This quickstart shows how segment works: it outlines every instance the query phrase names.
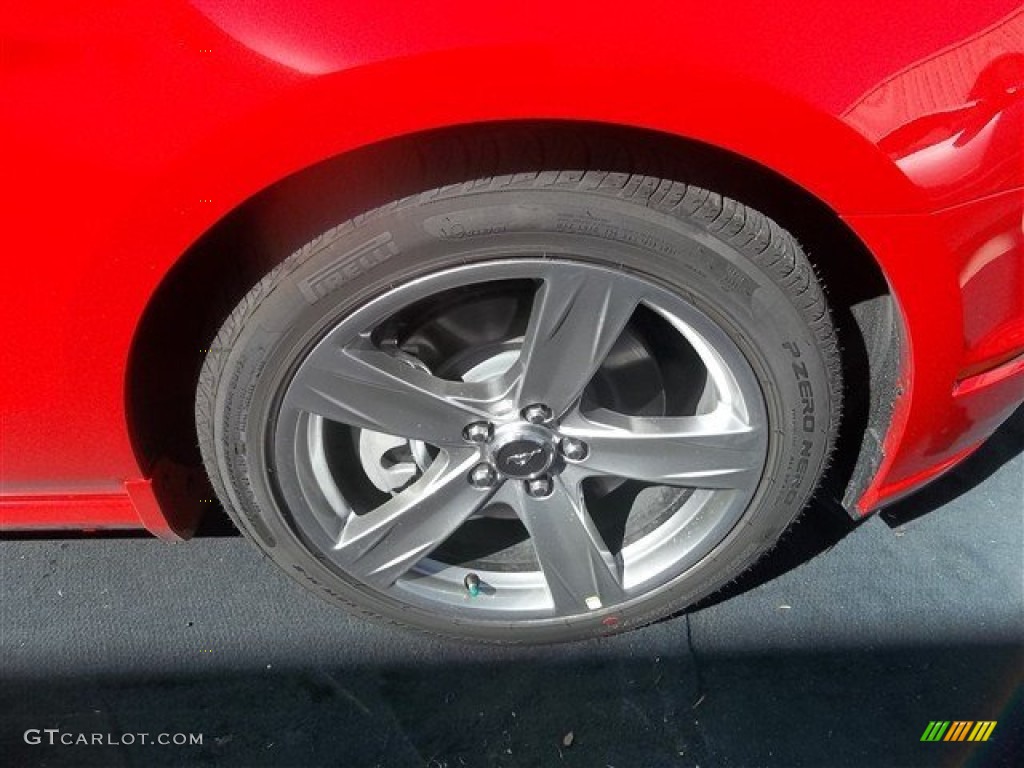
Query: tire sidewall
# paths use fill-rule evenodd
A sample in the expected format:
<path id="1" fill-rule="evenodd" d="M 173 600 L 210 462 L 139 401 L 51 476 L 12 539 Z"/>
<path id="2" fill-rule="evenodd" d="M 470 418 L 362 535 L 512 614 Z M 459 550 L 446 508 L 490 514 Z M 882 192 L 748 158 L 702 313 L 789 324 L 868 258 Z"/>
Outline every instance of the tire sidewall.
<path id="1" fill-rule="evenodd" d="M 434 632 L 497 642 L 556 642 L 621 631 L 684 608 L 738 576 L 774 543 L 810 498 L 827 458 L 836 415 L 830 412 L 829 371 L 813 331 L 781 275 L 691 221 L 614 198 L 578 192 L 504 189 L 476 193 L 435 191 L 396 203 L 339 226 L 288 259 L 253 291 L 258 297 L 228 343 L 213 394 L 213 441 L 218 486 L 224 488 L 235 519 L 286 572 L 327 599 Z M 393 601 L 347 577 L 314 553 L 295 526 L 275 487 L 270 453 L 280 399 L 296 367 L 313 345 L 345 315 L 397 285 L 435 271 L 464 264 L 527 255 L 584 260 L 638 273 L 685 297 L 726 331 L 750 363 L 764 394 L 770 437 L 764 476 L 749 507 L 727 536 L 701 561 L 666 584 L 626 604 L 576 618 L 528 622 L 464 623 Z"/>

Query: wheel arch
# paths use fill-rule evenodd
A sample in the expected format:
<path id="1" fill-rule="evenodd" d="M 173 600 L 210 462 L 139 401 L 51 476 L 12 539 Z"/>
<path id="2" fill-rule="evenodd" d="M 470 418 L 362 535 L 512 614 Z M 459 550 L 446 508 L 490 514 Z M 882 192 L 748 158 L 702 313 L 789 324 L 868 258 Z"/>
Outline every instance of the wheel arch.
<path id="1" fill-rule="evenodd" d="M 582 121 L 530 120 L 453 126 L 381 141 L 323 161 L 270 185 L 235 207 L 201 235 L 169 269 L 148 302 L 133 339 L 126 374 L 126 408 L 130 438 L 140 466 L 150 470 L 158 500 L 202 510 L 211 495 L 205 484 L 180 480 L 203 475 L 192 414 L 198 373 L 205 353 L 224 318 L 268 269 L 324 229 L 363 211 L 427 188 L 460 182 L 477 174 L 527 173 L 560 165 L 674 177 L 721 192 L 769 215 L 797 237 L 821 277 L 832 304 L 842 346 L 846 401 L 840 442 L 822 495 L 849 508 L 875 475 L 897 385 L 903 335 L 895 300 L 878 262 L 836 211 L 805 189 L 759 163 L 699 141 L 648 129 Z"/>

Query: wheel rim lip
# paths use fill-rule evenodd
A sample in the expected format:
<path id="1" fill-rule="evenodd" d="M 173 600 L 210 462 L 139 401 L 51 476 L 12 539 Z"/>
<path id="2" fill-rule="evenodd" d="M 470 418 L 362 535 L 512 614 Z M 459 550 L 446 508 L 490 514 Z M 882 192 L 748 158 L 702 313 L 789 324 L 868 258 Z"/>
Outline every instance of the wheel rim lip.
<path id="1" fill-rule="evenodd" d="M 762 474 L 768 453 L 768 420 L 765 399 L 751 363 L 725 331 L 677 287 L 670 287 L 655 275 L 596 263 L 568 253 L 555 258 L 528 256 L 494 257 L 426 274 L 394 286 L 360 304 L 321 333 L 315 343 L 309 346 L 280 390 L 285 396 L 312 350 L 343 335 L 364 332 L 408 305 L 450 288 L 511 279 L 543 279 L 543 271 L 565 267 L 599 270 L 614 278 L 642 281 L 651 292 L 640 302 L 668 321 L 695 349 L 709 372 L 734 379 L 730 388 L 749 424 L 760 425 L 765 438 L 760 448 Z M 661 525 L 623 548 L 625 600 L 582 616 L 627 608 L 655 590 L 677 581 L 726 539 L 759 489 L 760 480 L 745 490 L 694 490 L 685 504 Z M 469 569 L 426 558 L 388 591 L 372 590 L 377 594 L 432 613 L 442 606 L 467 624 L 514 620 L 540 623 L 565 620 L 570 614 L 555 615 L 541 571 L 475 571 L 496 594 L 517 596 L 509 599 L 470 600 L 462 584 Z M 275 415 L 270 443 L 275 470 L 269 478 L 293 528 L 321 563 L 348 580 L 359 580 L 329 559 L 336 531 L 347 504 L 339 489 L 321 483 L 311 487 L 312 466 L 323 418 L 312 414 L 289 414 L 283 409 Z M 704 521 L 698 541 L 674 558 L 670 567 L 637 567 L 657 554 L 665 558 L 666 541 L 676 537 L 688 525 L 710 516 L 715 499 L 726 508 Z M 630 557 L 636 555 L 637 563 L 630 568 Z M 506 422 L 514 417 L 510 409 Z"/>

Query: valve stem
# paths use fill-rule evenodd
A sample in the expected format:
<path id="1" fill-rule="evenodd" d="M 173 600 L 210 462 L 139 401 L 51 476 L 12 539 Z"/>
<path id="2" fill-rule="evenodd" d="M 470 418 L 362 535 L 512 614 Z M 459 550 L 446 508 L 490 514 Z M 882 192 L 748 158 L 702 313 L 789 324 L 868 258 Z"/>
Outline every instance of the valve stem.
<path id="1" fill-rule="evenodd" d="M 464 584 L 470 596 L 475 597 L 479 595 L 480 591 L 480 578 L 474 573 L 469 573 L 464 580 Z"/>

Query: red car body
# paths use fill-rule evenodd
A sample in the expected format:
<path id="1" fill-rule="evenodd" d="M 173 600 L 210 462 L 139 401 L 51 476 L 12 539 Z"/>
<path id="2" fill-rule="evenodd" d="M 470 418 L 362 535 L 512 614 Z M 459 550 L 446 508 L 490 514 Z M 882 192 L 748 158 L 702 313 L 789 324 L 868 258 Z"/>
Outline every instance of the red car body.
<path id="1" fill-rule="evenodd" d="M 896 373 L 900 394 L 878 440 L 882 454 L 849 507 L 861 516 L 921 485 L 968 454 L 1024 399 L 1024 133 L 1024 14 L 1017 0 L 867 0 L 820 4 L 797 0 L 703 4 L 645 0 L 630 5 L 520 2 L 513 6 L 448 0 L 422 5 L 393 2 L 303 0 L 73 3 L 45 0 L 3 11 L 0 24 L 4 249 L 0 297 L 0 529 L 143 528 L 167 537 L 188 531 L 209 495 L 194 475 L 140 444 L 133 417 L 138 330 L 160 287 L 184 254 L 223 218 L 275 183 L 324 161 L 398 137 L 492 122 L 571 121 L 669 135 L 728 151 L 788 180 L 824 205 L 867 249 L 888 281 L 903 339 Z"/>

